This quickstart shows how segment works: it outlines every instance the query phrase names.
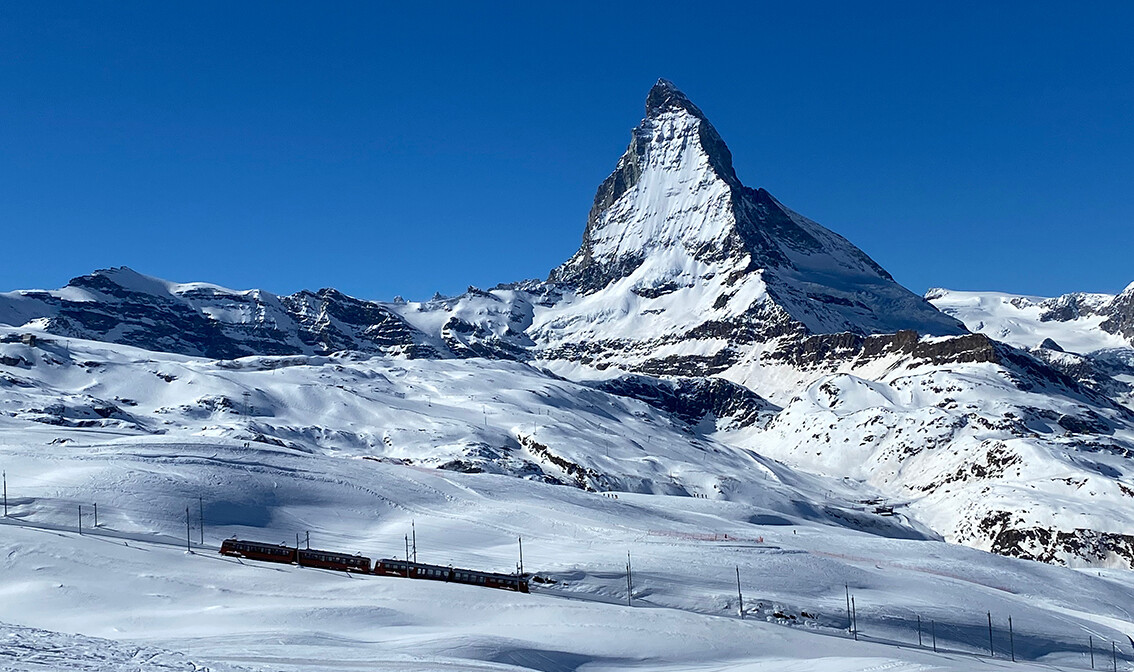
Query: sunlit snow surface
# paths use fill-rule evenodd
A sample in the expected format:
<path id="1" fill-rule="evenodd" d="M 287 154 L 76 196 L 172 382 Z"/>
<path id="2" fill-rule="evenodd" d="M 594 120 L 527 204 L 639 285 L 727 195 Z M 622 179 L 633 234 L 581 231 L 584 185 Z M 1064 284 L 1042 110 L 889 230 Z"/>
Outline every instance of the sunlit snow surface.
<path id="1" fill-rule="evenodd" d="M 254 669 L 259 670 L 906 670 L 1008 667 L 1007 617 L 1012 616 L 1016 657 L 1038 666 L 1087 667 L 1089 635 L 1101 650 L 1134 630 L 1130 613 L 1134 588 L 1128 572 L 1074 570 L 1003 558 L 937 541 L 932 533 L 902 516 L 880 517 L 859 500 L 874 492 L 864 483 L 809 476 L 685 428 L 644 404 L 598 393 L 516 363 L 334 358 L 259 358 L 222 362 L 157 354 L 120 346 L 61 339 L 25 352 L 35 365 L 6 367 L 0 452 L 7 475 L 9 514 L 0 529 L 5 545 L 0 605 L 0 670 L 68 670 Z M 414 532 L 420 561 L 505 572 L 515 571 L 522 536 L 525 570 L 553 580 L 529 594 L 234 560 L 215 553 L 228 535 L 289 544 L 310 530 L 312 546 L 380 557 L 405 555 L 405 536 Z M 618 497 L 504 474 L 466 474 L 434 468 L 472 447 L 491 447 L 518 461 L 535 459 L 519 439 L 532 434 L 570 459 L 609 475 Z M 846 587 L 855 597 L 861 642 L 847 638 Z M 634 569 L 634 606 L 625 606 L 627 552 Z M 995 659 L 986 660 L 988 611 L 993 613 Z M 746 619 L 737 618 L 736 569 L 740 572 Z M 255 439 L 269 429 L 289 440 L 277 446 Z M 122 411 L 104 418 L 95 410 L 109 400 Z M 922 618 L 923 647 L 917 648 L 917 616 Z M 87 533 L 77 534 L 79 505 Z M 942 654 L 929 651 L 933 631 Z"/>
<path id="2" fill-rule="evenodd" d="M 163 446 L 134 440 L 84 449 L 7 448 L 10 484 L 17 480 L 76 482 L 53 491 L 61 497 L 14 497 L 13 522 L 37 522 L 57 529 L 1 527 L 8 548 L 0 621 L 86 636 L 78 638 L 13 629 L 5 653 L 18 669 L 68 669 L 67 650 L 81 660 L 92 650 L 110 658 L 126 644 L 181 652 L 196 664 L 287 670 L 490 669 L 955 669 L 1008 665 L 971 658 L 987 643 L 986 610 L 994 612 L 995 646 L 1007 656 L 1006 617 L 1013 616 L 1017 657 L 1062 665 L 1086 666 L 1085 637 L 1118 638 L 1132 627 L 1126 610 L 1134 594 L 1128 572 L 1081 572 L 1002 558 L 936 542 L 890 539 L 763 513 L 739 504 L 691 498 L 623 494 L 618 498 L 491 475 L 467 475 L 205 442 Z M 295 530 L 311 530 L 314 545 L 382 556 L 400 554 L 413 520 L 420 560 L 507 571 L 517 560 L 516 537 L 524 537 L 525 569 L 558 581 L 529 595 L 469 587 L 234 560 L 214 553 L 217 540 L 232 533 L 268 540 L 291 541 Z M 186 554 L 177 519 L 197 491 L 211 495 L 205 514 L 208 545 Z M 113 503 L 100 508 L 100 533 L 78 536 L 62 511 L 78 490 Z M 847 641 L 844 582 L 851 585 L 864 642 Z M 51 666 L 36 668 L 27 653 L 29 637 L 61 649 Z M 936 655 L 916 648 L 918 614 L 926 632 L 933 621 L 939 647 L 952 653 Z M 625 553 L 631 552 L 636 606 L 625 607 Z M 738 620 L 734 567 L 740 567 L 747 619 Z M 138 669 L 178 669 L 172 663 L 137 661 Z M 797 617 L 781 626 L 774 612 Z"/>
<path id="3" fill-rule="evenodd" d="M 1134 345 L 1120 335 L 1108 333 L 1098 326 L 1107 319 L 1105 315 L 1090 315 L 1066 321 L 1042 318 L 1053 303 L 1064 297 L 1050 298 L 1018 295 L 998 292 L 982 292 L 933 289 L 927 296 L 938 309 L 964 322 L 967 328 L 1018 347 L 1036 348 L 1046 339 L 1050 339 L 1069 352 L 1084 354 L 1107 348 L 1130 348 Z M 1114 295 L 1100 294 L 1067 295 L 1078 298 L 1090 307 L 1104 305 L 1115 299 Z"/>

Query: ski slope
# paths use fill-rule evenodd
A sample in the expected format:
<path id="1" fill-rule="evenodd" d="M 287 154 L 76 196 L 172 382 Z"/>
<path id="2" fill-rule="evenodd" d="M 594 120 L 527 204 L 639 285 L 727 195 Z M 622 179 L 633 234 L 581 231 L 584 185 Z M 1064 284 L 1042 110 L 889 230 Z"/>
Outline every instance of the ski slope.
<path id="1" fill-rule="evenodd" d="M 9 469 L 10 513 L 0 528 L 7 545 L 0 616 L 11 640 L 48 639 L 81 659 L 97 648 L 107 657 L 127 646 L 163 652 L 154 662 L 135 661 L 136 669 L 210 669 L 313 670 L 432 669 L 458 670 L 771 669 L 827 670 L 996 668 L 1009 665 L 1006 618 L 1013 616 L 1015 656 L 1039 669 L 1087 667 L 1086 637 L 1117 641 L 1134 628 L 1128 609 L 1134 594 L 1128 571 L 1084 572 L 995 556 L 931 540 L 888 538 L 722 500 L 622 493 L 617 497 L 491 474 L 467 474 L 203 441 L 173 445 L 133 439 L 44 451 L 29 434 L 26 447 L 4 446 Z M 295 532 L 310 530 L 313 546 L 379 556 L 402 555 L 412 520 L 420 561 L 507 571 L 517 564 L 517 538 L 523 536 L 525 570 L 555 581 L 527 595 L 460 585 L 367 576 L 238 560 L 215 553 L 219 540 L 233 534 L 269 541 L 293 541 Z M 101 498 L 100 527 L 79 536 L 68 509 L 83 498 Z M 200 546 L 197 512 L 191 508 L 191 552 L 186 551 L 183 509 L 205 491 L 205 546 Z M 847 638 L 844 583 L 854 595 L 861 642 Z M 16 669 L 37 669 L 10 644 L 0 660 Z M 985 658 L 988 611 L 994 614 L 996 659 Z M 626 606 L 626 553 L 631 553 L 634 578 L 633 606 Z M 740 572 L 746 619 L 737 618 L 736 567 Z M 64 656 L 45 669 L 84 669 Z M 931 620 L 941 654 L 928 651 Z M 916 647 L 919 614 L 926 646 Z"/>

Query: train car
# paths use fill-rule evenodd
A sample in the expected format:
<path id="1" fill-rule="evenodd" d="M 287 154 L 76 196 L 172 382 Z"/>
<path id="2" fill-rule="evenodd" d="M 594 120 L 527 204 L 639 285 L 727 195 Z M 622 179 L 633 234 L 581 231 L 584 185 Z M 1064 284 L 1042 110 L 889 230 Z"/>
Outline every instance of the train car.
<path id="1" fill-rule="evenodd" d="M 451 580 L 455 582 L 527 593 L 529 592 L 527 580 L 519 576 L 477 571 L 473 570 L 455 569 Z"/>
<path id="2" fill-rule="evenodd" d="M 416 573 L 413 569 L 412 565 L 403 560 L 399 560 L 386 558 L 379 560 L 375 563 L 373 573 L 378 575 L 393 576 L 408 578 L 414 578 Z"/>
<path id="3" fill-rule="evenodd" d="M 220 554 L 236 557 L 288 564 L 296 562 L 296 549 L 280 544 L 270 544 L 259 542 L 239 540 L 235 538 L 224 540 L 220 549 Z"/>
<path id="4" fill-rule="evenodd" d="M 374 565 L 374 574 L 450 582 L 516 591 L 525 593 L 529 592 L 527 579 L 520 576 L 502 574 L 416 563 L 410 563 L 400 559 L 379 559 Z"/>
<path id="5" fill-rule="evenodd" d="M 337 552 L 309 549 L 301 549 L 296 553 L 298 565 L 353 572 L 371 573 L 371 558 L 359 555 L 351 555 Z"/>
<path id="6" fill-rule="evenodd" d="M 453 569 L 449 567 L 431 565 L 415 564 L 413 567 L 413 578 L 448 582 L 452 580 Z"/>

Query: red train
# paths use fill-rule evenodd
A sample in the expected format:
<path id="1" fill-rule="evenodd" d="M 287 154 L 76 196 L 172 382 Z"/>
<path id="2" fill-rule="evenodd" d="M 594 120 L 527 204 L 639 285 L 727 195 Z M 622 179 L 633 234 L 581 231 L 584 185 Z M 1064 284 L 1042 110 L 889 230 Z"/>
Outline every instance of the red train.
<path id="1" fill-rule="evenodd" d="M 365 556 L 310 549 L 297 549 L 283 545 L 233 539 L 223 541 L 220 551 L 222 555 L 265 561 L 361 573 L 450 582 L 516 591 L 526 593 L 530 592 L 526 577 L 418 563 L 409 563 L 405 560 L 379 559 L 371 570 L 371 559 Z"/>
<path id="2" fill-rule="evenodd" d="M 371 560 L 367 557 L 313 549 L 297 549 L 280 544 L 276 545 L 259 542 L 238 540 L 234 538 L 223 541 L 220 551 L 223 555 L 273 562 L 353 572 L 371 573 Z"/>

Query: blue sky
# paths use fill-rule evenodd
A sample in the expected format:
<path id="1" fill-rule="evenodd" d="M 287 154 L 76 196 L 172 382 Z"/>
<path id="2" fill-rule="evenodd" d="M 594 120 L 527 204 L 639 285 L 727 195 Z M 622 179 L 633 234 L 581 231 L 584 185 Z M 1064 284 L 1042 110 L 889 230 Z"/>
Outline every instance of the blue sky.
<path id="1" fill-rule="evenodd" d="M 96 268 L 121 265 L 170 279 L 285 292 L 331 286 L 364 298 L 420 297 L 542 276 L 576 250 L 595 189 L 614 166 L 641 114 L 645 94 L 658 77 L 670 78 L 704 110 L 732 149 L 739 177 L 853 241 L 916 293 L 933 286 L 1048 294 L 1079 290 L 1118 292 L 1134 278 L 1134 49 L 1129 38 L 1134 9 L 1130 3 L 647 3 L 169 3 L 0 3 L 0 290 L 56 286 Z"/>

